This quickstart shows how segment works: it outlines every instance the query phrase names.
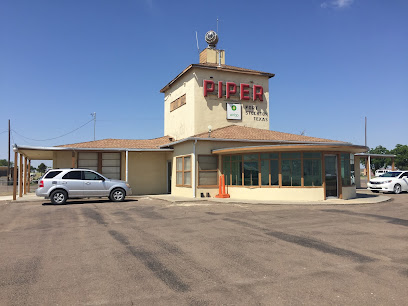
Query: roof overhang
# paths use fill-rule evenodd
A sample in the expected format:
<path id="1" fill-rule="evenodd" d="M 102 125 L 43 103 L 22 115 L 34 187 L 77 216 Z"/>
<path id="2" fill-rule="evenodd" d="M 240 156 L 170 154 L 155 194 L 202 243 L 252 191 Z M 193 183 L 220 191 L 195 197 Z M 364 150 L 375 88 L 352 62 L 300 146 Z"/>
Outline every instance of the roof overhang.
<path id="1" fill-rule="evenodd" d="M 363 153 L 359 153 L 357 154 L 355 155 L 357 156 L 362 157 L 366 157 L 383 158 L 393 158 L 397 156 L 393 154 L 379 154 Z"/>
<path id="2" fill-rule="evenodd" d="M 194 68 L 205 69 L 222 71 L 226 72 L 230 72 L 244 74 L 263 76 L 270 78 L 274 77 L 275 75 L 276 74 L 257 71 L 251 71 L 250 69 L 246 70 L 238 70 L 226 67 L 210 66 L 208 66 L 200 64 L 191 64 L 187 67 L 179 74 L 160 90 L 160 93 L 164 93 L 167 90 L 180 78 L 186 73 L 190 70 Z"/>
<path id="3" fill-rule="evenodd" d="M 346 142 L 330 142 L 298 141 L 276 140 L 272 140 L 240 139 L 213 138 L 189 137 L 188 137 L 160 146 L 162 148 L 169 147 L 175 145 L 185 142 L 190 141 L 205 141 L 228 142 L 236 142 L 259 143 L 267 143 L 273 145 L 283 145 L 289 144 L 303 145 L 301 144 L 310 145 L 331 145 L 350 146 L 354 146 L 353 144 Z M 359 152 L 365 152 L 370 148 L 363 146 L 359 146 L 366 149 Z"/>
<path id="4" fill-rule="evenodd" d="M 368 151 L 368 147 L 356 145 L 345 143 L 315 143 L 313 144 L 277 144 L 273 145 L 251 146 L 237 147 L 218 149 L 212 150 L 213 154 L 230 154 L 245 153 L 260 152 L 283 151 L 314 151 L 337 152 L 343 152 L 356 153 Z"/>
<path id="5" fill-rule="evenodd" d="M 15 144 L 13 147 L 13 151 L 21 154 L 25 156 L 31 160 L 53 160 L 53 153 L 56 152 L 66 151 L 71 152 L 78 152 L 82 151 L 93 152 L 127 152 L 125 151 L 132 152 L 171 152 L 174 150 L 169 148 L 167 149 L 146 149 L 124 148 L 86 148 L 64 147 L 47 147 L 25 146 L 19 146 Z"/>

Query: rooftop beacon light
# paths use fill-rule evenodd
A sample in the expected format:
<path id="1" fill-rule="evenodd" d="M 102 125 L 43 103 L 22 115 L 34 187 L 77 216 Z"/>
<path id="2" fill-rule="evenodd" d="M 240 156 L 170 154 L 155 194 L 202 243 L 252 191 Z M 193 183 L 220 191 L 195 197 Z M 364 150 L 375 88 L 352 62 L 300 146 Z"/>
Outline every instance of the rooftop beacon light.
<path id="1" fill-rule="evenodd" d="M 205 39 L 208 44 L 208 47 L 212 49 L 215 49 L 218 42 L 218 36 L 216 32 L 212 30 L 209 30 L 205 35 Z"/>

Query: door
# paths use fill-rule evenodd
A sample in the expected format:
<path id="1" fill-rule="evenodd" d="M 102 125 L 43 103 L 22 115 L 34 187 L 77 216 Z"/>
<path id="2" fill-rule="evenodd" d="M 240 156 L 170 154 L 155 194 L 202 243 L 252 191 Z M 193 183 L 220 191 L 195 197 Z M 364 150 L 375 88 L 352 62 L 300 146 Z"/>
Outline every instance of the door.
<path id="1" fill-rule="evenodd" d="M 67 172 L 61 179 L 61 184 L 67 188 L 69 195 L 69 197 L 79 197 L 83 196 L 83 188 L 82 171 L 75 170 Z"/>
<path id="2" fill-rule="evenodd" d="M 172 163 L 173 162 L 169 161 L 167 163 L 167 193 L 171 194 L 171 185 L 172 179 L 171 181 L 172 175 Z"/>
<path id="3" fill-rule="evenodd" d="M 83 192 L 85 197 L 90 196 L 107 196 L 109 195 L 107 185 L 104 178 L 97 174 L 97 173 L 89 171 L 83 171 L 83 184 L 84 192 Z"/>
<path id="4" fill-rule="evenodd" d="M 402 187 L 401 185 L 403 191 L 408 191 L 408 172 L 406 172 L 402 174 L 400 178 L 401 182 Z"/>
<path id="5" fill-rule="evenodd" d="M 337 156 L 335 155 L 325 155 L 325 174 L 326 198 L 331 197 L 338 197 L 338 190 L 337 171 L 338 171 L 337 166 Z"/>

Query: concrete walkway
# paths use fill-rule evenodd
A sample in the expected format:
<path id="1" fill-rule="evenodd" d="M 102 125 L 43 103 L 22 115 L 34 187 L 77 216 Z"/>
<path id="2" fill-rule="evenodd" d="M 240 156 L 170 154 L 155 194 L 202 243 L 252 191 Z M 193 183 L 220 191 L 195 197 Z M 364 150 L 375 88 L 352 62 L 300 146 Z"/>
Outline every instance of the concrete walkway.
<path id="1" fill-rule="evenodd" d="M 390 200 L 390 197 L 382 194 L 372 194 L 371 192 L 367 192 L 367 190 L 357 190 L 357 198 L 353 199 L 346 200 L 336 199 L 329 199 L 322 201 L 278 201 L 270 200 L 266 201 L 254 200 L 243 200 L 227 198 L 228 199 L 208 198 L 197 198 L 179 197 L 173 196 L 169 194 L 159 195 L 149 195 L 150 198 L 163 200 L 178 204 L 196 202 L 215 202 L 220 203 L 243 204 L 250 204 L 273 205 L 330 205 L 334 204 L 343 205 L 370 204 L 385 202 Z"/>
<path id="2" fill-rule="evenodd" d="M 209 202 L 239 204 L 251 204 L 274 205 L 328 205 L 337 204 L 342 205 L 371 204 L 385 202 L 391 199 L 390 197 L 382 194 L 375 194 L 363 189 L 357 189 L 357 198 L 348 200 L 334 199 L 328 199 L 324 201 L 299 201 L 295 202 L 289 201 L 277 201 L 271 200 L 267 201 L 253 200 L 226 199 L 210 198 L 199 198 L 177 197 L 169 194 L 157 195 L 133 196 L 128 197 L 128 199 L 146 197 L 153 199 L 165 200 L 166 201 L 177 204 L 198 202 L 211 204 Z M 35 193 L 31 192 L 21 197 L 17 197 L 16 202 L 44 201 L 44 199 L 36 196 Z M 12 196 L 0 196 L 0 202 L 2 201 L 13 202 Z"/>

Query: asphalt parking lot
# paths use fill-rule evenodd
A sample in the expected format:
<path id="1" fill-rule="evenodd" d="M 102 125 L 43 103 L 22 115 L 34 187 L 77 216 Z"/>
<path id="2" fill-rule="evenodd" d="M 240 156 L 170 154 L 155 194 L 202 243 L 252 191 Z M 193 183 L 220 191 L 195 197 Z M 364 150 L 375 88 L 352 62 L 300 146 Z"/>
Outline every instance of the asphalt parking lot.
<path id="1" fill-rule="evenodd" d="M 104 200 L 92 201 L 70 201 L 67 205 L 55 206 L 46 201 L 19 203 L 0 202 L 0 305 L 256 305 L 407 305 L 408 296 L 408 194 L 391 195 L 392 200 L 384 203 L 356 205 L 263 205 L 204 203 L 183 203 L 175 205 L 165 201 L 142 198 L 117 204 Z"/>

